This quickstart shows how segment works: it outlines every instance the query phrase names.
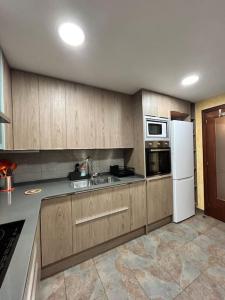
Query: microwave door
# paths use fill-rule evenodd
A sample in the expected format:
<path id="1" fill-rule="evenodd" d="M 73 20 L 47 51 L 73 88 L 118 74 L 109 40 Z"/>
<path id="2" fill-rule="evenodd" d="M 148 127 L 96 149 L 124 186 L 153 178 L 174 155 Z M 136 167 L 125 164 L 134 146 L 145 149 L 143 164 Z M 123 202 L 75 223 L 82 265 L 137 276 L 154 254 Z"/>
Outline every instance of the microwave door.
<path id="1" fill-rule="evenodd" d="M 148 121 L 146 124 L 147 139 L 148 138 L 155 138 L 153 139 L 167 138 L 167 122 L 160 122 Z"/>

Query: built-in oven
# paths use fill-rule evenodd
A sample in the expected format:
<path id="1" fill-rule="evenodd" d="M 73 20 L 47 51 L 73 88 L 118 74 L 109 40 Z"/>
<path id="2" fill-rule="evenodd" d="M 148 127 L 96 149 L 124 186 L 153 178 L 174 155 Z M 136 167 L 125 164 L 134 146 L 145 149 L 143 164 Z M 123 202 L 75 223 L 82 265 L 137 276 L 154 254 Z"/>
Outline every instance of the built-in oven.
<path id="1" fill-rule="evenodd" d="M 154 117 L 150 116 L 145 116 L 145 140 L 148 141 L 157 141 L 164 140 L 169 141 L 169 119 L 165 118 Z"/>
<path id="2" fill-rule="evenodd" d="M 167 174 L 171 173 L 171 161 L 170 148 L 169 141 L 152 141 L 150 142 L 146 141 L 145 144 L 146 165 L 146 175 L 147 177 L 156 175 L 160 175 Z"/>

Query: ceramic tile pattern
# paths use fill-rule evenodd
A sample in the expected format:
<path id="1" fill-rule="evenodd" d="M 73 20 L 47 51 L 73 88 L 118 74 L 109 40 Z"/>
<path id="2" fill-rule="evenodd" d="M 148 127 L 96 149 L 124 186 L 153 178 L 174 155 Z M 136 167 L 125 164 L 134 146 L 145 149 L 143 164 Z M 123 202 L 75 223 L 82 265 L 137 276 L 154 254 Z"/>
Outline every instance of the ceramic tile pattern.
<path id="1" fill-rule="evenodd" d="M 169 224 L 146 235 L 140 237 L 105 253 L 56 275 L 41 282 L 40 289 L 40 300 L 82 300 L 90 299 L 95 300 L 107 299 L 112 300 L 137 299 L 160 299 L 167 300 L 171 299 L 182 300 L 212 300 L 225 299 L 225 224 L 210 217 L 206 217 L 202 215 L 197 215 L 179 224 Z"/>
<path id="2" fill-rule="evenodd" d="M 18 166 L 14 173 L 14 180 L 16 183 L 23 182 L 33 181 L 67 177 L 68 173 L 74 170 L 75 164 L 83 160 L 88 156 L 93 160 L 93 168 L 95 172 L 109 172 L 109 166 L 117 164 L 123 167 L 124 163 L 124 158 L 126 153 L 130 153 L 128 149 L 125 150 L 121 149 L 102 149 L 100 150 L 56 150 L 52 151 L 48 150 L 43 151 L 31 152 L 21 153 L 23 152 L 11 153 L 0 153 L 0 159 L 8 159 L 17 163 Z"/>

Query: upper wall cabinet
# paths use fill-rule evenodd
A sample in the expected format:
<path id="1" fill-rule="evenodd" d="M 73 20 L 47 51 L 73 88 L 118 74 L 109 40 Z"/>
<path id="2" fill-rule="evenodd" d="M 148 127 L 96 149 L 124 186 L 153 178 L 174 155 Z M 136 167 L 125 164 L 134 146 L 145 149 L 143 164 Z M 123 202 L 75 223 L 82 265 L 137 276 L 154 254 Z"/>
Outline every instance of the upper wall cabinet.
<path id="1" fill-rule="evenodd" d="M 12 123 L 12 105 L 11 84 L 11 74 L 10 69 L 6 60 L 3 54 L 0 49 L 0 112 L 1 122 L 7 122 L 9 121 L 11 123 L 1 123 L 0 126 L 0 149 L 5 150 L 12 150 L 13 148 L 13 144 Z"/>
<path id="2" fill-rule="evenodd" d="M 133 108 L 130 96 L 83 85 L 45 77 L 17 71 L 13 71 L 13 97 L 14 133 L 15 149 L 84 149 L 125 148 L 132 148 L 134 143 L 133 140 Z"/>
<path id="3" fill-rule="evenodd" d="M 96 144 L 100 142 L 95 139 L 99 136 L 98 140 L 102 140 L 103 137 L 100 134 L 101 129 L 99 125 L 99 131 L 97 131 L 97 124 L 100 124 L 101 120 L 96 118 L 95 112 L 98 110 L 99 106 L 98 96 L 95 89 L 71 83 L 67 83 L 66 86 L 66 105 L 67 137 L 67 149 L 74 149 L 78 148 L 85 149 L 95 148 Z"/>
<path id="4" fill-rule="evenodd" d="M 66 149 L 66 121 L 65 108 L 66 104 L 65 97 L 66 93 L 65 86 L 65 82 L 58 80 L 39 76 L 39 94 L 40 116 L 40 149 Z"/>
<path id="5" fill-rule="evenodd" d="M 133 132 L 129 129 L 133 127 L 132 112 L 132 107 L 129 101 L 131 97 L 118 93 L 116 93 L 72 83 L 68 83 L 66 86 L 66 109 L 67 131 L 67 148 L 84 148 L 88 149 L 93 148 L 133 148 Z"/>
<path id="6" fill-rule="evenodd" d="M 190 102 L 163 95 L 152 92 L 146 91 L 142 91 L 143 115 L 148 115 L 160 117 L 164 117 L 169 118 L 171 114 L 171 111 L 176 111 L 181 113 L 185 113 L 190 116 L 190 111 L 191 107 Z"/>
<path id="7" fill-rule="evenodd" d="M 40 142 L 39 119 L 39 109 L 38 86 L 38 76 L 24 72 L 16 71 L 12 71 L 12 86 L 13 108 L 13 124 L 14 146 L 14 150 L 31 150 L 40 149 Z"/>

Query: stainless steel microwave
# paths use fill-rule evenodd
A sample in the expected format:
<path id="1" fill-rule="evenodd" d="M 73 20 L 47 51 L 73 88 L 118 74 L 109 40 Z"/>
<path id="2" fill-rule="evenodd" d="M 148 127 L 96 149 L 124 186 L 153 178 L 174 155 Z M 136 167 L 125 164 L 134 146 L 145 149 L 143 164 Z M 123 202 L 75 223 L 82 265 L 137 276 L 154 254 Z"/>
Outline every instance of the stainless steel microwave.
<path id="1" fill-rule="evenodd" d="M 149 116 L 145 116 L 145 125 L 144 123 L 145 129 L 145 141 L 156 141 L 154 140 L 163 141 L 169 141 L 169 119 L 165 118 L 155 117 Z"/>

